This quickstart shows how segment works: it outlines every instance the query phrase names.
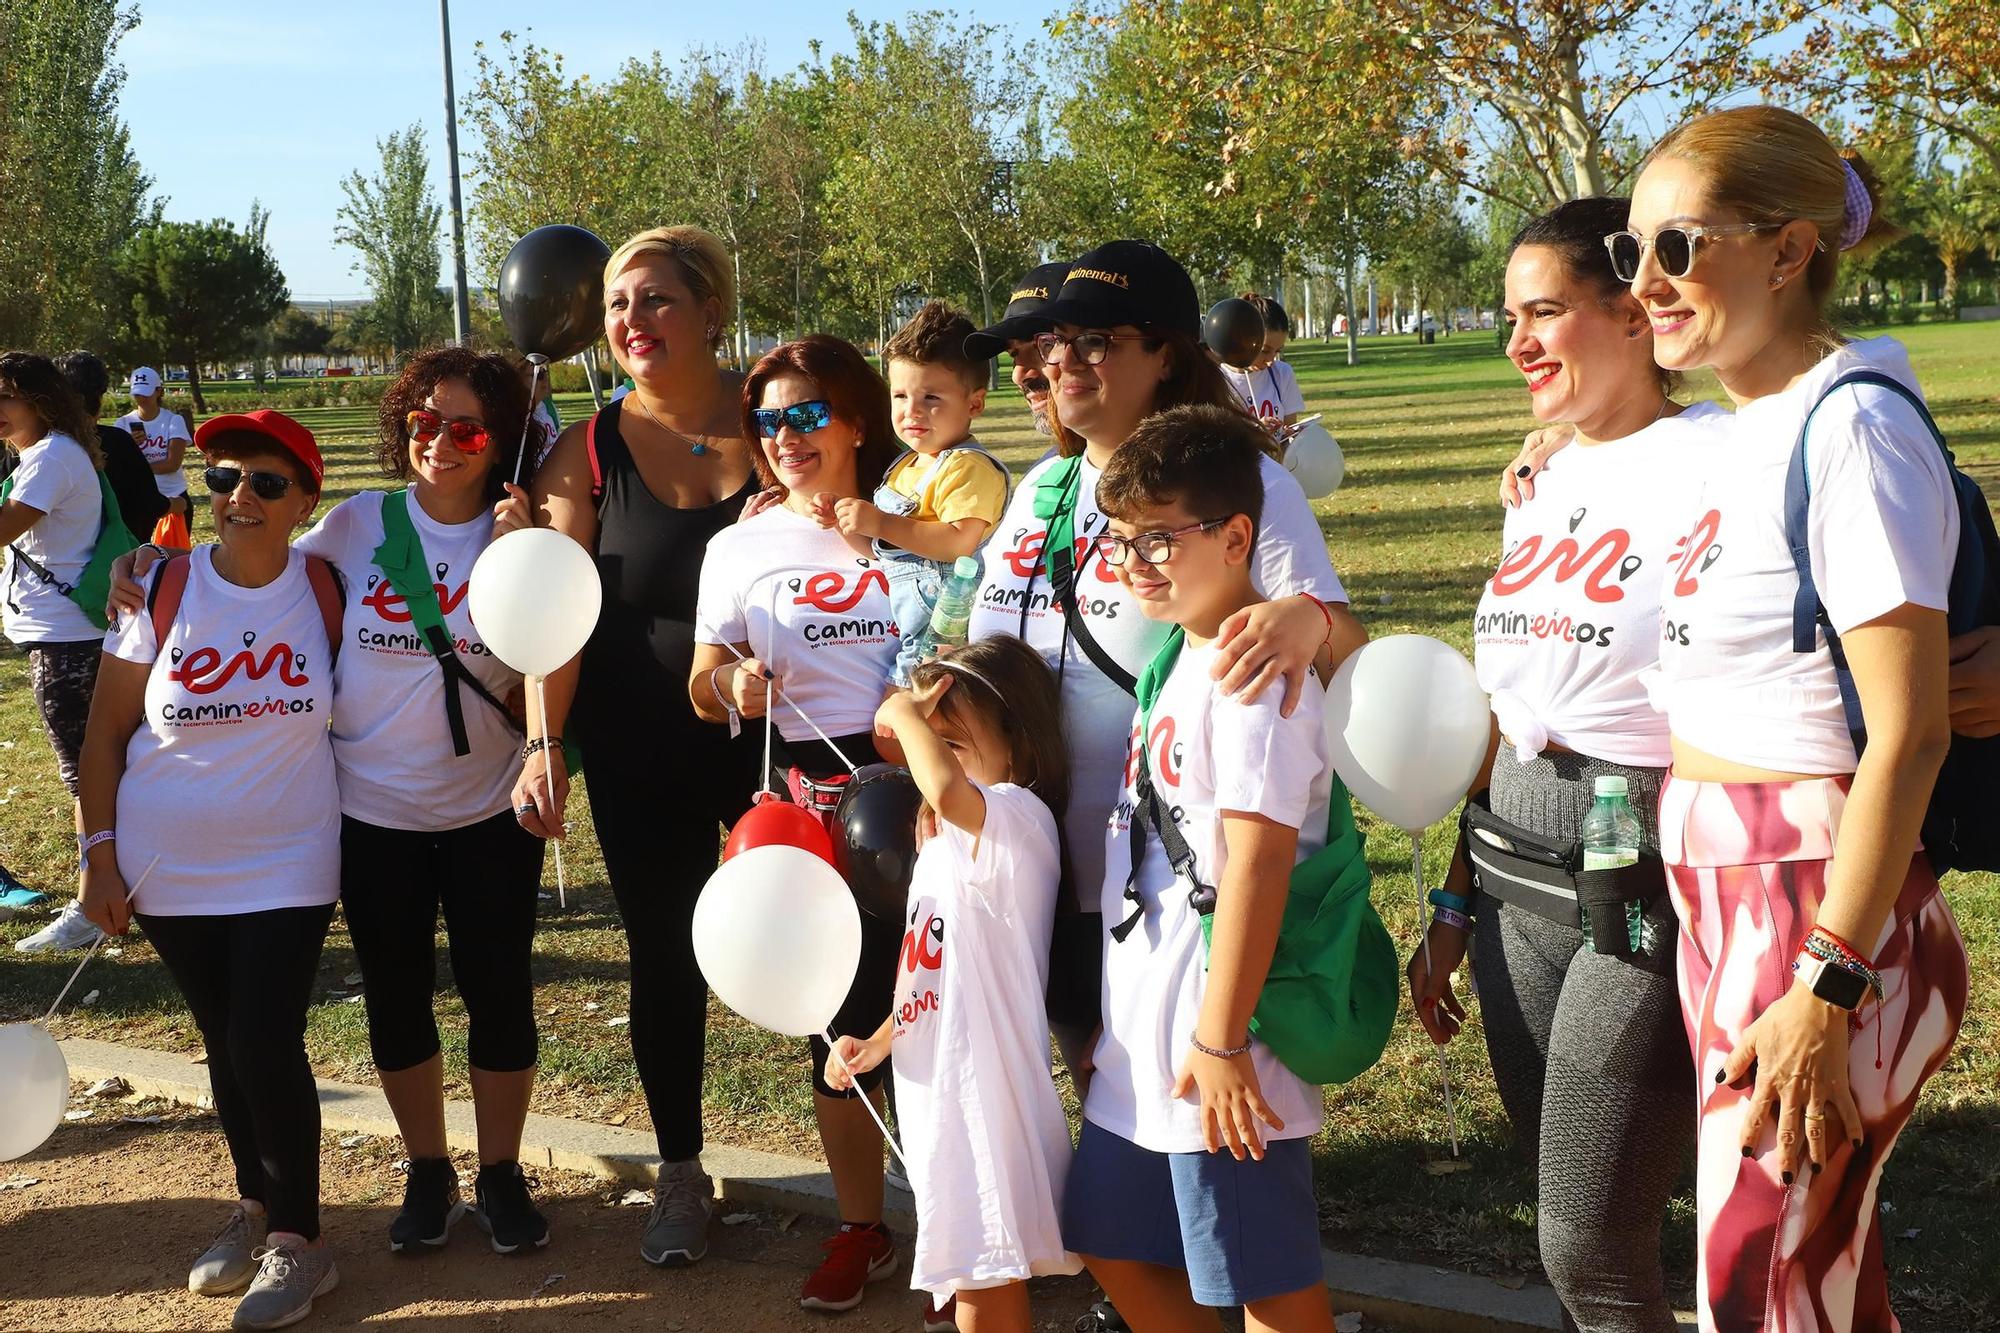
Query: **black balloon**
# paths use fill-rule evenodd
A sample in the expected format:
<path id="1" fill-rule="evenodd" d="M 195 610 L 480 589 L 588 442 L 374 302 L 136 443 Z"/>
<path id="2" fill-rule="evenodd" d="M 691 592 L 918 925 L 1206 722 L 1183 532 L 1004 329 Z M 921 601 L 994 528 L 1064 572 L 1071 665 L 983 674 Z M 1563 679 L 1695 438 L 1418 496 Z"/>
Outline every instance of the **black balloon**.
<path id="1" fill-rule="evenodd" d="M 847 785 L 836 807 L 835 854 L 841 871 L 862 910 L 877 918 L 902 923 L 916 856 L 916 820 L 924 798 L 907 769 L 880 763 L 860 767 Z"/>
<path id="2" fill-rule="evenodd" d="M 1227 298 L 1212 306 L 1203 320 L 1203 341 L 1224 364 L 1240 369 L 1247 368 L 1261 352 L 1266 333 L 1263 317 L 1252 303 L 1239 298 Z"/>
<path id="3" fill-rule="evenodd" d="M 603 270 L 611 252 L 605 242 L 587 229 L 565 223 L 539 227 L 517 241 L 504 260 L 498 287 L 499 312 L 510 337 L 521 352 L 558 360 L 580 353 L 601 335 Z"/>

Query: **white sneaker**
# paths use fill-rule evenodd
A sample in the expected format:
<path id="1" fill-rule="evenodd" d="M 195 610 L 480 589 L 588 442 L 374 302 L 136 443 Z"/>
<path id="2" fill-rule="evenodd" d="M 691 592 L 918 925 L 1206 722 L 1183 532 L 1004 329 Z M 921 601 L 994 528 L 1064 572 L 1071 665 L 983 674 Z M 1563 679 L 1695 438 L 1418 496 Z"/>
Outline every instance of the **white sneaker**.
<path id="1" fill-rule="evenodd" d="M 79 901 L 71 900 L 48 926 L 16 942 L 15 950 L 22 953 L 35 953 L 47 951 L 69 951 L 88 947 L 101 937 L 102 933 L 97 926 L 85 917 Z"/>

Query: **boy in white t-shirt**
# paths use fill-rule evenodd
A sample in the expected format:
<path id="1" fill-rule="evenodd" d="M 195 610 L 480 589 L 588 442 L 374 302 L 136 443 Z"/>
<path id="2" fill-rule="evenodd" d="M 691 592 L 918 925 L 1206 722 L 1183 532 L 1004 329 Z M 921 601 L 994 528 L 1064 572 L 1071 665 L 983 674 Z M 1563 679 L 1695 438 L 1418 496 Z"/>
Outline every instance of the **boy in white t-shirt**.
<path id="1" fill-rule="evenodd" d="M 1222 621 L 1260 600 L 1252 569 L 1264 496 L 1258 427 L 1236 413 L 1198 405 L 1151 416 L 1112 457 L 1096 496 L 1110 523 L 1097 548 L 1150 618 L 1180 626 L 1140 681 L 1141 710 L 1126 771 L 1126 796 L 1110 817 L 1101 900 L 1106 923 L 1103 1022 L 1064 1208 L 1064 1237 L 1133 1328 L 1191 1327 L 1203 1307 L 1244 1307 L 1246 1329 L 1331 1330 L 1334 1324 L 1322 1275 L 1309 1143 L 1322 1118 L 1321 1091 L 1292 1073 L 1247 1029 L 1272 960 L 1294 865 L 1323 844 L 1333 783 L 1320 710 L 1308 704 L 1283 717 L 1278 685 L 1245 699 L 1225 696 L 1211 674 Z M 1191 876 L 1171 865 L 1155 820 L 1172 820 L 1194 858 Z M 1211 939 L 1204 947 L 1201 916 L 1213 911 Z"/>
<path id="2" fill-rule="evenodd" d="M 1006 506 L 1009 488 L 1008 469 L 973 437 L 970 427 L 985 408 L 986 365 L 966 355 L 965 340 L 977 331 L 967 316 L 943 302 L 931 301 L 887 342 L 883 354 L 894 425 L 907 450 L 892 463 L 871 500 L 850 497 L 835 504 L 836 527 L 863 555 L 881 560 L 901 641 L 891 678 L 897 687 L 907 688 L 942 585 L 958 557 L 975 557 Z"/>

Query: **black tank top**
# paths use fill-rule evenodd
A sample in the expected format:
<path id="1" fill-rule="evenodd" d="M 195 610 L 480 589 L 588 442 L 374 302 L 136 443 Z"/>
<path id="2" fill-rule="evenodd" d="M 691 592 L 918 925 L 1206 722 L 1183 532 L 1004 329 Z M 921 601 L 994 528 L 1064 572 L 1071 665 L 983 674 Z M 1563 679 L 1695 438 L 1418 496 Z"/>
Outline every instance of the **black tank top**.
<path id="1" fill-rule="evenodd" d="M 725 807 L 741 810 L 755 784 L 756 748 L 749 743 L 755 728 L 745 727 L 744 743 L 729 744 L 727 727 L 704 722 L 694 714 L 687 692 L 695 645 L 693 626 L 701 565 L 709 538 L 734 522 L 756 485 L 754 474 L 736 493 L 714 504 L 684 509 L 660 502 L 640 476 L 619 427 L 622 403 L 612 402 L 597 415 L 596 447 L 602 478 L 596 562 L 604 595 L 600 619 L 587 645 L 575 709 L 588 776 L 601 767 L 630 770 L 628 759 L 645 763 L 665 785 L 712 790 Z M 723 771 L 703 772 L 712 763 Z"/>

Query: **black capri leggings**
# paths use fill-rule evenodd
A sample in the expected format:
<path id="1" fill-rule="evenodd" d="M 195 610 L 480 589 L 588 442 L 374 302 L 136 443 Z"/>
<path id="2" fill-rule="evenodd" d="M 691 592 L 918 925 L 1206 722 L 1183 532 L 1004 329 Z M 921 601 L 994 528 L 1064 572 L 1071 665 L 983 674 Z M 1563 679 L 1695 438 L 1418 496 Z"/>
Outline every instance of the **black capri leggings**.
<path id="1" fill-rule="evenodd" d="M 904 927 L 901 920 L 884 921 L 864 911 L 861 915 L 862 933 L 860 957 L 853 983 L 830 1025 L 835 1036 L 870 1037 L 890 1012 Z M 820 781 L 848 773 L 845 765 L 824 741 L 785 742 L 780 761 Z M 830 1048 L 821 1035 L 808 1038 L 807 1049 L 814 1092 L 834 1099 L 859 1096 L 855 1090 L 834 1091 L 823 1079 Z M 839 753 L 860 767 L 881 761 L 870 734 L 858 734 L 837 739 Z M 859 1089 L 871 1093 L 883 1085 L 892 1064 L 887 1060 L 855 1078 Z M 783 773 L 773 776 L 776 788 Z"/>
<path id="2" fill-rule="evenodd" d="M 393 1072 L 423 1064 L 441 1050 L 433 1006 L 436 981 L 435 937 L 440 907 L 445 921 L 453 977 L 468 1014 L 468 1062 L 477 1069 L 501 1073 L 530 1069 L 537 1061 L 531 960 L 544 843 L 520 829 L 511 809 L 471 825 L 443 831 L 389 829 L 342 816 L 342 908 L 363 977 L 372 1057 L 378 1069 Z"/>
<path id="3" fill-rule="evenodd" d="M 297 1233 L 310 1240 L 318 1237 L 320 1106 L 302 1038 L 322 947 L 334 907 L 330 904 L 229 915 L 137 915 L 137 919 L 180 989 L 203 1037 L 212 1092 L 234 1167 L 239 1197 L 264 1204 L 272 1230 Z"/>

